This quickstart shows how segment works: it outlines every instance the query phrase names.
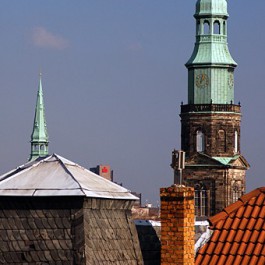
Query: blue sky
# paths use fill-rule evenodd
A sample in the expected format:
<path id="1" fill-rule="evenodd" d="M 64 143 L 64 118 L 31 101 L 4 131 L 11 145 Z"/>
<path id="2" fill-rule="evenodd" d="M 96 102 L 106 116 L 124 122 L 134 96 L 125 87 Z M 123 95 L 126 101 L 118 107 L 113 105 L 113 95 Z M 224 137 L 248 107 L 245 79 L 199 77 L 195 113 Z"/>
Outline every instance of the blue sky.
<path id="1" fill-rule="evenodd" d="M 83 0 L 76 1 L 62 0 L 2 0 L 0 15 L 0 82 L 1 162 L 0 171 L 3 173 L 27 161 L 30 150 L 30 137 L 32 129 L 40 68 L 43 75 L 43 86 L 50 145 L 50 153 L 57 153 L 88 168 L 100 164 L 110 164 L 114 172 L 115 180 L 131 190 L 143 193 L 143 203 L 147 200 L 157 204 L 159 188 L 170 185 L 174 179 L 170 166 L 172 149 L 180 147 L 180 126 L 179 113 L 181 101 L 187 102 L 187 72 L 184 65 L 191 55 L 195 39 L 195 21 L 193 17 L 196 1 L 172 0 Z M 243 112 L 241 150 L 251 165 L 247 175 L 247 189 L 251 190 L 259 186 L 264 186 L 264 152 L 265 148 L 264 131 L 265 94 L 264 85 L 265 38 L 264 23 L 265 1 L 258 0 L 250 3 L 246 0 L 229 1 L 229 46 L 231 54 L 239 65 L 236 71 L 235 86 L 236 100 L 241 102 Z"/>

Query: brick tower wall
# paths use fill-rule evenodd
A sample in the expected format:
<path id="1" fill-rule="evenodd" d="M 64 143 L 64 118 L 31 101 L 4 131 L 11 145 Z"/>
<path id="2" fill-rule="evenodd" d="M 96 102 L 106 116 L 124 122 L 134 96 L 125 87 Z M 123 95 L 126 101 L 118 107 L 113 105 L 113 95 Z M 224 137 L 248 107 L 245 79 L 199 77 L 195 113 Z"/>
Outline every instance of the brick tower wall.
<path id="1" fill-rule="evenodd" d="M 189 155 L 196 154 L 196 133 L 199 129 L 205 136 L 205 153 L 211 156 L 235 156 L 235 131 L 238 135 L 237 142 L 237 153 L 240 153 L 240 128 L 241 118 L 240 107 L 236 105 L 205 105 L 204 107 L 208 107 L 207 111 L 199 111 L 196 109 L 187 109 L 192 112 L 185 112 L 187 111 L 184 107 L 197 107 L 201 110 L 199 106 L 202 108 L 204 106 L 198 105 L 188 105 L 183 107 L 180 117 L 181 115 L 181 149 Z M 214 109 L 218 107 L 221 109 Z"/>
<path id="2" fill-rule="evenodd" d="M 179 186 L 174 185 L 171 187 L 160 189 L 161 207 L 161 265 L 193 265 L 194 263 L 195 228 L 194 199 L 194 189 L 189 187 Z"/>

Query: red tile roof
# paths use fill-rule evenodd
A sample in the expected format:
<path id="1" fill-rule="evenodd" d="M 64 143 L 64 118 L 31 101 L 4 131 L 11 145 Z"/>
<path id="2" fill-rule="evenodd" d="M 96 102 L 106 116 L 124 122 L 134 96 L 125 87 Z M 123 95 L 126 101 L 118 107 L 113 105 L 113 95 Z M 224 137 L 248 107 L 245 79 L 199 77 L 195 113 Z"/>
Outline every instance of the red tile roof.
<path id="1" fill-rule="evenodd" d="M 241 265 L 265 265 L 265 187 L 255 189 L 255 190 L 243 196 L 236 202 L 232 204 L 216 215 L 209 219 L 210 227 L 213 233 L 209 241 L 198 250 L 195 263 L 197 265 L 212 265 L 216 264 L 220 265 L 224 264 Z"/>

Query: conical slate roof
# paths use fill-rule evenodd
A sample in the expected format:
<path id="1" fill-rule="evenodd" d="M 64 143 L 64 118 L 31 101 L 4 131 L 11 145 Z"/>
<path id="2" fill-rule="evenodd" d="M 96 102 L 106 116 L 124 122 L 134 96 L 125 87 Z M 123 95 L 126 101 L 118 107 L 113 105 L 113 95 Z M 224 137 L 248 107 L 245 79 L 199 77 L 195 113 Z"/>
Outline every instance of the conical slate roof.
<path id="1" fill-rule="evenodd" d="M 132 195 L 129 190 L 99 176 L 75 163 L 68 160 L 56 154 L 54 154 L 45 158 L 41 158 L 27 163 L 1 176 L 0 177 L 0 196 L 78 196 L 102 198 L 114 199 L 137 200 L 138 198 Z"/>

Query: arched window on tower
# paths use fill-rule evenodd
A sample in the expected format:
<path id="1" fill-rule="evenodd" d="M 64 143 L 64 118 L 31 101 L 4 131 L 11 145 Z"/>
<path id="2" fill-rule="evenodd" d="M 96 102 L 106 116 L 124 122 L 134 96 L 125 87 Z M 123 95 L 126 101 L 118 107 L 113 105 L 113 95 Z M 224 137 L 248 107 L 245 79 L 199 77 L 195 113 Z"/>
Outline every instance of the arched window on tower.
<path id="1" fill-rule="evenodd" d="M 219 130 L 218 133 L 218 151 L 222 153 L 225 152 L 226 152 L 226 134 L 224 130 Z"/>
<path id="2" fill-rule="evenodd" d="M 203 26 L 204 31 L 203 32 L 204 35 L 209 35 L 210 33 L 210 25 L 209 21 L 205 20 Z"/>
<path id="3" fill-rule="evenodd" d="M 220 22 L 219 21 L 215 21 L 214 24 L 214 34 L 220 34 Z"/>
<path id="4" fill-rule="evenodd" d="M 39 151 L 39 146 L 40 145 L 36 144 L 34 146 L 34 151 Z"/>
<path id="5" fill-rule="evenodd" d="M 205 150 L 205 137 L 204 133 L 201 130 L 197 130 L 196 135 L 196 151 L 199 152 L 204 152 Z"/>
<path id="6" fill-rule="evenodd" d="M 238 153 L 238 133 L 239 132 L 235 131 L 234 140 L 234 152 L 237 153 Z"/>
<path id="7" fill-rule="evenodd" d="M 208 202 L 209 196 L 208 191 L 204 185 L 202 184 L 197 184 L 194 186 L 195 192 L 195 215 L 198 216 L 208 216 L 209 212 Z"/>
<path id="8" fill-rule="evenodd" d="M 232 185 L 232 203 L 236 202 L 242 195 L 242 191 L 241 184 L 236 182 Z"/>

